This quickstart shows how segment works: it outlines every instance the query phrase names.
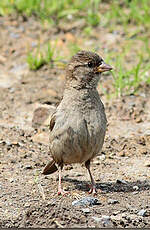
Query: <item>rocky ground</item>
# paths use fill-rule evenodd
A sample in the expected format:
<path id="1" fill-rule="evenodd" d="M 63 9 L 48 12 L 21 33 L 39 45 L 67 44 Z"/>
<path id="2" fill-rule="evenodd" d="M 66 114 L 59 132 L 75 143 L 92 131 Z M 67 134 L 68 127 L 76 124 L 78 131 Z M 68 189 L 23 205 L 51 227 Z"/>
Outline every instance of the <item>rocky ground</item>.
<path id="1" fill-rule="evenodd" d="M 85 168 L 81 165 L 77 165 L 65 166 L 63 173 L 63 186 L 70 193 L 62 197 L 57 195 L 57 191 L 58 177 L 57 173 L 45 177 L 41 173 L 45 165 L 48 161 L 50 157 L 48 151 L 49 119 L 49 115 L 61 98 L 63 90 L 65 71 L 54 66 L 52 69 L 48 66 L 44 66 L 38 71 L 30 71 L 26 62 L 26 56 L 29 44 L 34 46 L 38 40 L 41 33 L 43 33 L 43 42 L 50 36 L 54 38 L 59 32 L 51 29 L 44 31 L 40 24 L 32 19 L 26 21 L 21 17 L 17 19 L 12 17 L 2 17 L 0 21 L 1 34 L 0 47 L 0 137 L 0 167 L 1 171 L 0 178 L 0 227 L 23 227 L 27 228 L 32 227 L 36 228 L 51 227 L 59 228 L 68 227 L 140 227 L 138 228 L 150 227 L 150 202 L 149 198 L 150 182 L 150 105 L 150 93 L 149 86 L 145 85 L 142 87 L 139 94 L 109 99 L 101 92 L 101 86 L 109 88 L 113 81 L 111 75 L 106 79 L 102 78 L 98 89 L 103 101 L 105 105 L 108 122 L 108 128 L 102 153 L 93 160 L 92 167 L 93 175 L 96 180 L 98 189 L 98 193 L 94 204 L 85 203 L 87 204 L 79 203 L 73 206 L 73 201 L 79 200 L 85 197 L 91 197 L 88 193 L 88 185 L 89 179 Z M 72 40 L 71 34 L 60 31 L 60 38 L 65 37 Z"/>

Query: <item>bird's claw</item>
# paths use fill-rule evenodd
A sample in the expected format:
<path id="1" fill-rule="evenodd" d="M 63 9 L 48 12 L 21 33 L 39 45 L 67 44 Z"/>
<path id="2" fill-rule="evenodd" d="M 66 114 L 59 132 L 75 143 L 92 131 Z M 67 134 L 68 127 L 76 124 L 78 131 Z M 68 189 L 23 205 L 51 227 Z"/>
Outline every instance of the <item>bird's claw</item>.
<path id="1" fill-rule="evenodd" d="M 66 191 L 62 190 L 64 189 L 59 189 L 58 191 L 58 195 L 60 195 L 64 196 L 68 194 L 70 192 Z"/>
<path id="2" fill-rule="evenodd" d="M 97 193 L 96 186 L 92 185 L 89 187 L 91 187 L 89 191 L 89 195 L 90 194 L 96 195 Z"/>

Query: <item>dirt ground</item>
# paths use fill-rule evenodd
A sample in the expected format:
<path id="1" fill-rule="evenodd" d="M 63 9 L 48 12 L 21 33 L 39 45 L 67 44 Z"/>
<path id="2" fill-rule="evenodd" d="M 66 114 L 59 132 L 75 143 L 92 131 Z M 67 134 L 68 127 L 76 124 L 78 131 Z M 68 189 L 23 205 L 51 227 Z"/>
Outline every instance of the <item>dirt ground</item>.
<path id="1" fill-rule="evenodd" d="M 89 177 L 83 165 L 77 165 L 65 166 L 63 173 L 63 185 L 66 191 L 70 191 L 68 195 L 62 197 L 57 195 L 58 174 L 55 173 L 49 176 L 45 176 L 41 174 L 44 167 L 50 158 L 48 151 L 49 119 L 49 115 L 52 111 L 55 105 L 60 101 L 63 91 L 65 71 L 56 67 L 52 69 L 48 66 L 44 66 L 36 72 L 30 71 L 26 63 L 26 57 L 27 49 L 29 44 L 34 46 L 39 39 L 41 33 L 43 33 L 43 42 L 50 37 L 54 39 L 58 35 L 58 31 L 53 29 L 45 30 L 42 28 L 41 24 L 31 19 L 27 21 L 21 17 L 17 19 L 12 17 L 2 17 L 0 21 L 0 108 L 0 168 L 1 172 L 0 177 L 0 227 L 51 228 L 100 227 L 137 227 L 142 228 L 150 227 L 150 157 L 150 88 L 146 85 L 142 86 L 139 94 L 127 96 L 115 99 L 109 99 L 101 92 L 101 87 L 111 87 L 113 79 L 109 75 L 107 79 L 102 77 L 98 90 L 105 105 L 108 122 L 108 128 L 102 153 L 92 161 L 92 171 L 98 187 L 98 193 L 96 197 L 99 200 L 97 205 L 83 207 L 81 206 L 73 206 L 72 202 L 87 196 L 92 196 L 88 192 Z M 59 33 L 62 42 L 66 32 L 60 30 Z"/>

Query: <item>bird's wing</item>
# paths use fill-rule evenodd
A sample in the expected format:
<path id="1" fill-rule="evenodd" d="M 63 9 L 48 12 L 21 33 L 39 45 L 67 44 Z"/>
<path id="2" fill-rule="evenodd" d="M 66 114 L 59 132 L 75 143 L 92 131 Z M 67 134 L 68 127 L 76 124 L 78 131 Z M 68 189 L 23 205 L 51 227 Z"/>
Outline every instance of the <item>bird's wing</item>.
<path id="1" fill-rule="evenodd" d="M 56 119 L 56 114 L 55 116 L 56 112 L 55 111 L 52 115 L 50 122 L 50 131 L 52 131 L 54 127 Z"/>
<path id="2" fill-rule="evenodd" d="M 46 175 L 56 172 L 58 169 L 55 164 L 55 161 L 53 160 L 51 160 L 46 166 L 43 171 L 42 173 L 45 175 Z M 56 117 L 55 112 L 54 112 L 51 117 L 50 124 L 50 128 L 49 126 L 50 130 L 51 131 L 52 131 L 54 127 L 56 119 Z"/>
<path id="3" fill-rule="evenodd" d="M 51 160 L 46 166 L 43 171 L 42 173 L 45 175 L 51 174 L 57 171 L 58 169 L 56 165 L 55 166 L 55 161 L 53 160 Z"/>

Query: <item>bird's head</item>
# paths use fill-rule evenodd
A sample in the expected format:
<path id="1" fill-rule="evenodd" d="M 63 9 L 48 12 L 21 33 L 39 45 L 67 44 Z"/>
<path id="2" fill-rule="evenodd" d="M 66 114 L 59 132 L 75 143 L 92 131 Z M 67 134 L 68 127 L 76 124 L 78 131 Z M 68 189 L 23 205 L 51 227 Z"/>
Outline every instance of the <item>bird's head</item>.
<path id="1" fill-rule="evenodd" d="M 67 67 L 67 84 L 74 86 L 72 87 L 83 88 L 92 88 L 96 87 L 101 73 L 104 72 L 112 70 L 112 67 L 104 62 L 104 61 L 100 56 L 93 52 L 85 51 L 79 51 L 77 54 L 72 57 Z"/>

